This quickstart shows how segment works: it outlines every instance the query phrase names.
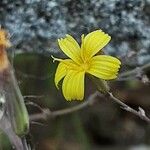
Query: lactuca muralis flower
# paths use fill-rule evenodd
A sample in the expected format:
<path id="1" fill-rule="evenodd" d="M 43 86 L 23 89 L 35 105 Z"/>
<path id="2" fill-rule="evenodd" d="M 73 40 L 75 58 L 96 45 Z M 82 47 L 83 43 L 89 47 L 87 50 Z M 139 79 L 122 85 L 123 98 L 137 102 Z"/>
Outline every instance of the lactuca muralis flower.
<path id="1" fill-rule="evenodd" d="M 60 59 L 54 58 L 54 60 L 56 60 L 60 62 L 56 71 L 55 78 L 55 83 L 58 89 L 58 84 L 61 79 L 63 79 L 62 87 L 62 91 L 64 96 L 66 100 L 82 100 L 84 97 L 84 82 L 85 74 L 90 74 L 98 78 L 105 80 L 109 80 L 114 79 L 117 77 L 118 71 L 120 67 L 121 62 L 116 58 L 111 56 L 103 55 L 96 55 L 103 47 L 107 45 L 111 38 L 108 34 L 106 34 L 101 30 L 96 30 L 86 35 L 86 36 L 82 35 L 81 38 L 81 48 L 75 39 L 71 36 L 67 34 L 65 38 L 58 39 L 58 43 L 60 47 L 60 49 L 71 59 Z"/>
<path id="2" fill-rule="evenodd" d="M 7 32 L 4 30 L 0 28 L 0 72 L 7 68 L 9 64 L 8 58 L 7 57 L 6 50 L 5 49 L 11 46 L 11 45 L 7 37 Z"/>
<path id="3" fill-rule="evenodd" d="M 7 37 L 7 32 L 4 30 L 0 28 L 0 47 L 6 47 L 6 48 L 11 46 L 11 45 Z"/>

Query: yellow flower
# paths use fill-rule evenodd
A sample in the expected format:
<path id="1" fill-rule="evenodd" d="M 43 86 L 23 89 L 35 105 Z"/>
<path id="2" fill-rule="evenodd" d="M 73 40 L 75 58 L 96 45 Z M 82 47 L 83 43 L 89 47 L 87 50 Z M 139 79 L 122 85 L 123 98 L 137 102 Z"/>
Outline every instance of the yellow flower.
<path id="1" fill-rule="evenodd" d="M 55 83 L 58 89 L 58 85 L 59 81 L 63 79 L 62 87 L 62 91 L 64 96 L 66 100 L 70 101 L 71 100 L 82 100 L 84 97 L 84 82 L 85 74 L 90 74 L 98 78 L 106 80 L 114 79 L 117 77 L 118 71 L 120 67 L 121 62 L 116 58 L 111 56 L 103 55 L 96 55 L 103 47 L 107 45 L 111 38 L 108 34 L 106 34 L 101 30 L 96 30 L 86 35 L 86 36 L 82 35 L 81 38 L 81 48 L 75 39 L 71 36 L 67 34 L 65 38 L 58 39 L 58 43 L 60 47 L 60 49 L 71 59 L 62 59 L 54 58 L 53 56 L 53 59 L 60 62 L 56 71 L 55 78 Z"/>
<path id="2" fill-rule="evenodd" d="M 6 48 L 11 46 L 10 42 L 7 35 L 8 35 L 6 31 L 5 30 L 0 28 L 0 72 L 7 68 L 8 68 L 9 64 L 9 62 L 7 56 L 6 49 L 5 51 Z"/>
<path id="3" fill-rule="evenodd" d="M 4 30 L 0 28 L 0 47 L 6 47 L 4 48 L 9 47 L 11 46 L 10 42 L 7 37 L 7 32 Z"/>

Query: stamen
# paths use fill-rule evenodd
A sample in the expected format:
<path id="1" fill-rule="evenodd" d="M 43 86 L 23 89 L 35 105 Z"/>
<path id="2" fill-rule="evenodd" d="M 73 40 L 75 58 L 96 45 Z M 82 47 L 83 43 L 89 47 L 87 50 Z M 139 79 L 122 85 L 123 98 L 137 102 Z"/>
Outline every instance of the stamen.
<path id="1" fill-rule="evenodd" d="M 52 55 L 51 54 L 51 58 L 53 59 L 53 62 L 58 61 L 60 62 L 64 60 L 57 58 Z"/>

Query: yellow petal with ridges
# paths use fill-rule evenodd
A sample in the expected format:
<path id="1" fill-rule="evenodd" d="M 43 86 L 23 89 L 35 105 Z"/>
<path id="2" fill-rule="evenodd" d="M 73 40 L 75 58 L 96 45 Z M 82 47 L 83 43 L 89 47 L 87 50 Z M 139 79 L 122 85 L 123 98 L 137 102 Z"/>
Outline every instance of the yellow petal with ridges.
<path id="1" fill-rule="evenodd" d="M 70 35 L 68 34 L 66 34 L 67 39 L 71 41 L 70 42 L 74 43 L 75 46 L 78 51 L 80 51 L 80 47 L 76 40 Z"/>
<path id="2" fill-rule="evenodd" d="M 92 61 L 101 61 L 114 62 L 112 63 L 116 64 L 120 65 L 121 63 L 121 61 L 117 58 L 112 56 L 106 55 L 96 55 L 98 56 L 94 56 L 92 59 Z"/>
<path id="3" fill-rule="evenodd" d="M 76 72 L 71 70 L 70 72 L 69 70 L 63 81 L 62 87 L 62 91 L 64 96 L 67 101 L 71 101 L 72 97 L 72 93 L 71 89 L 72 85 L 72 81 Z"/>
<path id="4" fill-rule="evenodd" d="M 83 72 L 78 72 L 74 80 L 75 81 L 74 84 L 75 82 L 74 88 L 75 89 L 73 89 L 76 95 L 77 96 L 73 99 L 79 100 L 83 100 L 84 96 L 84 84 L 85 72 L 81 71 Z"/>
<path id="5" fill-rule="evenodd" d="M 84 55 L 85 55 L 84 52 L 84 37 L 85 37 L 83 33 L 81 36 L 81 56 L 82 60 L 85 60 Z"/>
<path id="6" fill-rule="evenodd" d="M 105 72 L 104 73 L 102 69 L 101 72 L 99 69 L 91 68 L 88 72 L 87 70 L 88 73 L 93 75 L 98 78 L 106 80 L 114 79 L 118 76 L 114 73 L 112 74 L 113 73 L 110 74 Z"/>
<path id="7" fill-rule="evenodd" d="M 108 34 L 106 34 L 101 30 L 98 30 L 94 31 L 90 33 L 86 36 L 85 37 L 83 41 L 84 48 L 82 50 L 84 51 L 82 52 L 84 56 L 83 56 L 85 61 L 90 59 L 93 56 L 104 47 L 107 45 L 111 38 Z"/>
<path id="8" fill-rule="evenodd" d="M 80 52 L 80 48 L 78 44 L 75 39 L 71 36 L 70 35 L 66 35 L 66 38 L 62 39 L 64 38 L 58 39 L 58 43 L 62 51 L 70 58 L 77 63 L 80 64 L 82 60 L 81 57 Z"/>
<path id="9" fill-rule="evenodd" d="M 115 79 L 117 77 L 118 71 L 120 67 L 121 62 L 116 58 L 111 56 L 103 55 L 100 55 L 93 57 L 90 62 L 90 67 L 88 71 L 87 72 L 99 78 L 106 80 Z"/>
<path id="10" fill-rule="evenodd" d="M 79 66 L 72 60 L 70 59 L 67 59 L 60 61 L 65 64 L 67 69 L 70 70 L 78 70 Z"/>
<path id="11" fill-rule="evenodd" d="M 60 62 L 58 65 L 55 75 L 55 84 L 58 89 L 58 84 L 59 82 L 66 74 L 67 73 L 66 66 L 64 63 Z"/>
<path id="12" fill-rule="evenodd" d="M 72 71 L 69 71 L 64 79 L 62 87 L 63 94 L 66 100 L 70 101 L 73 100 L 82 100 L 84 96 L 84 79 L 85 73 L 83 72 L 79 72 L 71 70 Z"/>

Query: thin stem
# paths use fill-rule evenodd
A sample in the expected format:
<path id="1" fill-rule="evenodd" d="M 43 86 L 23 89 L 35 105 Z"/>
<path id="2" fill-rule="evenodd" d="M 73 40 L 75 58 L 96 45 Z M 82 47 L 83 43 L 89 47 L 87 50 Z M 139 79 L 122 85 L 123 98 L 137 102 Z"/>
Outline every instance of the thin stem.
<path id="1" fill-rule="evenodd" d="M 137 74 L 139 71 L 143 71 L 149 68 L 150 68 L 150 63 L 148 63 L 142 66 L 138 67 L 135 68 L 135 69 L 128 71 L 126 71 L 120 74 L 119 77 L 120 78 L 121 78 L 133 75 L 133 74 Z"/>
<path id="2" fill-rule="evenodd" d="M 78 105 L 71 107 L 59 110 L 53 111 L 53 112 L 48 109 L 43 110 L 43 113 L 35 114 L 30 116 L 30 120 L 32 121 L 32 120 L 36 121 L 35 120 L 43 119 L 41 120 L 47 120 L 48 118 L 52 118 L 64 115 L 69 114 L 74 112 L 85 108 L 94 104 L 95 100 L 95 98 L 100 94 L 97 90 L 96 92 L 90 95 L 88 99 L 84 102 Z"/>
<path id="3" fill-rule="evenodd" d="M 149 123 L 150 123 L 150 119 L 146 116 L 145 111 L 140 107 L 139 106 L 138 111 L 132 108 L 126 104 L 121 101 L 117 98 L 111 93 L 108 93 L 111 99 L 115 102 L 120 105 L 122 109 L 128 112 L 130 112 L 135 115 L 142 119 L 143 120 L 144 120 Z"/>

